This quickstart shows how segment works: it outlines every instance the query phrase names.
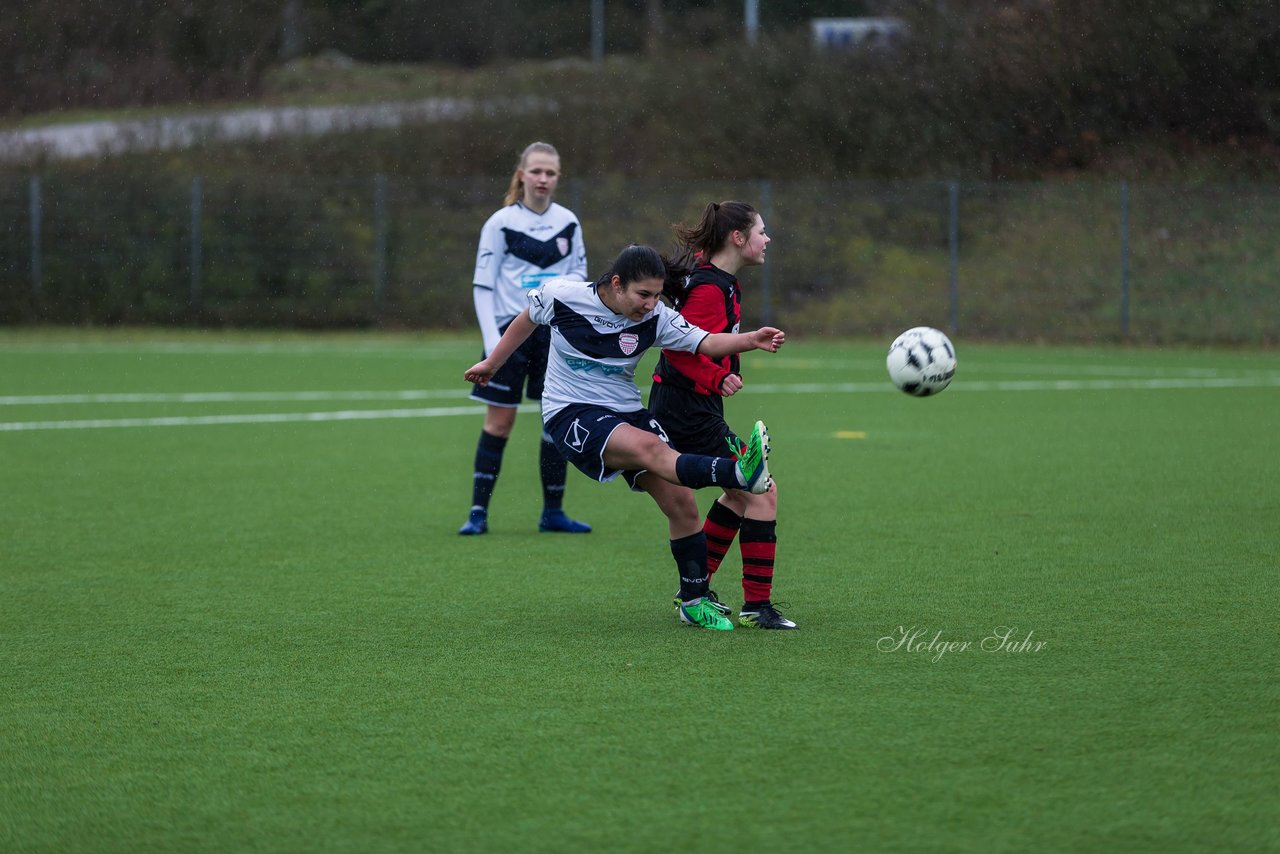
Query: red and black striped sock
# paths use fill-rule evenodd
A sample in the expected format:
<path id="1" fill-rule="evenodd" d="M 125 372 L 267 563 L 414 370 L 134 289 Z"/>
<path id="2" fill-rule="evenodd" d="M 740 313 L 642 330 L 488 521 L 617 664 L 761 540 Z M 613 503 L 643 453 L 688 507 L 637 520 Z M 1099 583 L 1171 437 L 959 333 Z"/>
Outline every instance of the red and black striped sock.
<path id="1" fill-rule="evenodd" d="M 770 602 L 776 552 L 776 520 L 760 520 L 747 518 L 742 521 L 740 539 L 743 567 L 744 608 L 753 605 L 761 605 Z"/>
<path id="2" fill-rule="evenodd" d="M 708 553 L 707 560 L 709 575 L 714 575 L 731 546 L 743 522 L 743 518 L 716 500 L 708 511 L 703 530 L 706 536 Z"/>

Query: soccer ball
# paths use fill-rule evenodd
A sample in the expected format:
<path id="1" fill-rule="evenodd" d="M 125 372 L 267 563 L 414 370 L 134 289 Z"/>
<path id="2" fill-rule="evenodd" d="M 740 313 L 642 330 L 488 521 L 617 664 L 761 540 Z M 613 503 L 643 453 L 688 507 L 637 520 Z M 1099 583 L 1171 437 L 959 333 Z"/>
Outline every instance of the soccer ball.
<path id="1" fill-rule="evenodd" d="M 905 393 L 915 396 L 927 396 L 939 393 L 947 387 L 954 375 L 957 362 L 954 347 L 946 335 L 937 329 L 929 327 L 915 327 L 904 332 L 893 342 L 889 349 L 886 362 L 889 375 L 894 385 Z"/>

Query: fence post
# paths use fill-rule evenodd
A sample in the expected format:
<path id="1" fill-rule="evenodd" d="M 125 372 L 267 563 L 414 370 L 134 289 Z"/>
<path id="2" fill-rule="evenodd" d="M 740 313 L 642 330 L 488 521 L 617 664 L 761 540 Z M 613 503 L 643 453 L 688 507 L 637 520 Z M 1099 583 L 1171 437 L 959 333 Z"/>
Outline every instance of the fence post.
<path id="1" fill-rule="evenodd" d="M 604 19 L 605 9 L 603 0 L 592 0 L 590 9 L 591 15 L 591 47 L 592 61 L 597 64 L 602 62 L 604 57 L 605 24 Z"/>
<path id="2" fill-rule="evenodd" d="M 42 286 L 42 206 L 41 181 L 38 176 L 31 176 L 29 183 L 29 214 L 31 238 L 30 271 L 33 300 L 38 303 L 41 298 Z"/>
<path id="3" fill-rule="evenodd" d="M 958 223 L 959 217 L 959 182 L 951 181 L 948 186 L 949 201 L 948 218 L 948 243 L 949 265 L 948 279 L 949 285 L 949 327 L 952 334 L 958 334 L 958 255 L 959 233 Z"/>
<path id="4" fill-rule="evenodd" d="M 202 300 L 202 215 L 203 197 L 202 176 L 196 176 L 192 179 L 190 193 L 190 227 L 191 235 L 190 258 L 190 286 L 189 303 L 192 310 L 199 310 Z"/>
<path id="5" fill-rule="evenodd" d="M 387 225 L 386 202 L 387 179 L 384 174 L 376 174 L 374 184 L 375 253 L 374 282 L 374 303 L 376 308 L 381 311 L 384 307 L 387 278 Z"/>
<path id="6" fill-rule="evenodd" d="M 1130 250 L 1129 217 L 1130 206 L 1129 189 L 1127 181 L 1122 181 L 1120 186 L 1121 222 L 1121 301 L 1120 310 L 1121 332 L 1122 338 L 1127 339 L 1130 333 Z"/>
<path id="7" fill-rule="evenodd" d="M 766 264 L 762 267 L 760 284 L 763 309 L 762 316 L 764 325 L 768 326 L 772 325 L 773 319 L 770 266 Z M 771 204 L 772 200 L 772 182 L 764 179 L 759 186 L 759 210 L 762 220 L 767 224 L 772 218 Z"/>

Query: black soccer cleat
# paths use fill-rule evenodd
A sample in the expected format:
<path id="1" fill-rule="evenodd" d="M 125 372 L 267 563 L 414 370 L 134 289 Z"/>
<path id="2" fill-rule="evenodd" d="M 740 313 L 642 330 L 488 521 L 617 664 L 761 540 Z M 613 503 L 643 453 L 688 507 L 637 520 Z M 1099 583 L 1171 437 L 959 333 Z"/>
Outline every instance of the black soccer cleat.
<path id="1" fill-rule="evenodd" d="M 739 614 L 738 622 L 741 626 L 765 629 L 790 630 L 798 628 L 797 624 L 783 616 L 774 604 L 766 604 L 761 606 L 753 606 L 749 609 L 745 608 Z"/>

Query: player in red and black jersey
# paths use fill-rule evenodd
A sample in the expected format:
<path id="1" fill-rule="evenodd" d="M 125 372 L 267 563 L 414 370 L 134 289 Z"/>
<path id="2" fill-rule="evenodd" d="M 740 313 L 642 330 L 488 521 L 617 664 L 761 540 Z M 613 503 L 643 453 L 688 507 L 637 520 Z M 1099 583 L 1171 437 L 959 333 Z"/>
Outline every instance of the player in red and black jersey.
<path id="1" fill-rule="evenodd" d="M 769 238 L 760 213 L 744 202 L 730 201 L 708 205 L 695 226 L 676 225 L 673 231 L 684 250 L 683 263 L 692 268 L 682 288 L 669 286 L 664 294 L 689 322 L 711 332 L 737 332 L 741 318 L 741 289 L 736 275 L 743 267 L 763 265 Z M 715 359 L 695 353 L 663 350 L 655 371 L 648 408 L 665 429 L 676 449 L 682 452 L 730 457 L 742 442 L 725 420 L 723 399 L 744 388 L 738 355 Z M 704 522 L 708 551 L 708 568 L 713 575 L 736 537 L 742 554 L 744 604 L 739 616 L 740 625 L 774 629 L 795 629 L 797 624 L 783 616 L 771 599 L 776 549 L 777 484 L 761 495 L 727 488 L 712 506 Z M 731 610 L 722 604 L 721 611 L 727 615 Z"/>

